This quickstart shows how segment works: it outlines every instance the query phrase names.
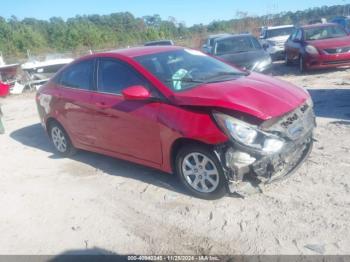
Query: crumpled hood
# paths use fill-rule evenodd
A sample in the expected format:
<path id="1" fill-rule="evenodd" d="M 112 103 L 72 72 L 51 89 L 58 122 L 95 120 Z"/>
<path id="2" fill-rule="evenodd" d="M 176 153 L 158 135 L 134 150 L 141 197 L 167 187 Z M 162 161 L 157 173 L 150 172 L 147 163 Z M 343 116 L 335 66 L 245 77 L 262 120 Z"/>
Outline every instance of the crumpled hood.
<path id="1" fill-rule="evenodd" d="M 319 40 L 307 41 L 307 43 L 314 46 L 319 49 L 331 48 L 335 48 L 340 47 L 350 46 L 350 36 L 346 36 L 344 37 L 335 38 L 325 39 Z"/>
<path id="2" fill-rule="evenodd" d="M 171 99 L 176 105 L 199 106 L 218 107 L 243 112 L 261 119 L 265 120 L 282 115 L 293 110 L 305 102 L 309 95 L 304 89 L 295 86 L 289 83 L 271 77 L 256 73 L 251 73 L 248 77 L 243 76 L 230 81 L 204 84 L 185 91 L 175 93 Z"/>

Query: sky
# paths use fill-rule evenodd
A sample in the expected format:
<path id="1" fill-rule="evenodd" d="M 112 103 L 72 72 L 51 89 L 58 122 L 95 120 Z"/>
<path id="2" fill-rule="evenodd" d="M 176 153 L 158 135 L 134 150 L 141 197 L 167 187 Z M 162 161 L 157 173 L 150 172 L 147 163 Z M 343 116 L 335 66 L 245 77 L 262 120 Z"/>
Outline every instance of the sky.
<path id="1" fill-rule="evenodd" d="M 171 16 L 175 17 L 178 22 L 184 22 L 188 26 L 201 23 L 207 24 L 215 20 L 226 20 L 235 18 L 237 11 L 248 12 L 249 15 L 263 15 L 269 13 L 276 13 L 284 11 L 294 11 L 326 5 L 350 4 L 350 0 L 251 0 L 219 0 L 215 1 L 211 0 L 96 0 L 60 0 L 56 1 L 48 0 L 6 0 L 1 3 L 0 16 L 8 18 L 13 15 L 20 19 L 28 17 L 40 19 L 48 19 L 54 16 L 66 19 L 77 15 L 100 14 L 100 15 L 128 11 L 138 18 L 147 15 L 159 14 L 164 20 Z"/>

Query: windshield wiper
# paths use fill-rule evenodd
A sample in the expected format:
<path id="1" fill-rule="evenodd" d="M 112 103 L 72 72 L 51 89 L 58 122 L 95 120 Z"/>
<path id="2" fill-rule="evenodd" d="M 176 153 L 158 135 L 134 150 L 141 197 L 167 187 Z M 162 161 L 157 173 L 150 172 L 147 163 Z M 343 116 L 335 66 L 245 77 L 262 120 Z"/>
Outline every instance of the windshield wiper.
<path id="1" fill-rule="evenodd" d="M 234 53 L 239 53 L 248 52 L 251 50 L 239 50 L 237 51 L 232 52 Z"/>
<path id="2" fill-rule="evenodd" d="M 216 72 L 216 74 L 211 76 L 210 78 L 214 78 L 216 77 L 229 75 L 236 76 L 245 76 L 249 75 L 249 72 L 238 72 L 222 71 L 218 71 L 220 72 Z"/>
<path id="3" fill-rule="evenodd" d="M 183 77 L 185 78 L 173 79 L 166 79 L 165 82 L 170 82 L 177 81 L 187 83 L 206 83 L 205 81 L 191 78 L 192 77 Z"/>

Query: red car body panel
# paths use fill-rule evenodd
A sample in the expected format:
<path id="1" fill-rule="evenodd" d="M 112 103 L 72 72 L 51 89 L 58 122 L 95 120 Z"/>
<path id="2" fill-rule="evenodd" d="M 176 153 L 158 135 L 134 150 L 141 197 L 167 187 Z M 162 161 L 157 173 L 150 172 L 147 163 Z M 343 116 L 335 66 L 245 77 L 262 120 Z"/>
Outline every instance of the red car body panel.
<path id="1" fill-rule="evenodd" d="M 175 103 L 181 105 L 207 106 L 231 109 L 236 111 L 243 112 L 261 119 L 265 120 L 282 115 L 294 109 L 303 103 L 308 98 L 308 94 L 302 89 L 283 81 L 252 72 L 250 76 L 240 78 L 230 81 L 215 83 L 205 84 L 189 90 L 177 93 L 174 96 Z"/>
<path id="2" fill-rule="evenodd" d="M 302 43 L 291 43 L 289 39 L 286 44 L 286 52 L 288 53 L 288 57 L 298 58 L 299 55 L 303 55 L 305 60 L 305 65 L 307 69 L 316 69 L 331 68 L 345 66 L 350 66 L 350 51 L 340 53 L 330 54 L 325 51 L 325 49 L 350 48 L 350 35 L 343 37 L 341 37 L 324 39 L 308 41 L 302 40 Z M 310 54 L 304 51 L 307 45 L 312 45 L 318 50 L 319 54 Z M 302 26 L 301 29 L 324 27 L 336 24 L 315 24 L 317 25 Z M 291 45 L 299 45 L 298 49 L 297 47 Z"/>
<path id="3" fill-rule="evenodd" d="M 307 41 L 306 43 L 312 45 L 318 49 L 320 54 L 315 56 L 311 55 L 307 55 L 306 64 L 308 68 L 319 69 L 324 68 L 328 68 L 344 66 L 350 66 L 350 52 L 339 53 L 335 54 L 329 54 L 323 50 L 331 48 L 337 48 L 350 47 L 350 36 L 345 37 L 320 40 L 311 41 Z"/>
<path id="4" fill-rule="evenodd" d="M 126 62 L 147 79 L 164 97 L 165 101 L 158 101 L 126 100 L 123 95 L 107 94 L 94 91 L 86 91 L 63 87 L 50 81 L 39 90 L 37 96 L 38 108 L 42 123 L 46 127 L 49 119 L 54 118 L 65 128 L 75 147 L 100 153 L 156 168 L 168 172 L 172 172 L 172 149 L 177 140 L 188 139 L 214 145 L 227 142 L 229 139 L 219 128 L 212 118 L 210 107 L 220 107 L 246 113 L 260 119 L 264 120 L 281 115 L 296 108 L 308 98 L 308 94 L 301 89 L 285 82 L 254 73 L 247 77 L 243 77 L 232 81 L 202 85 L 183 92 L 173 92 L 133 58 L 139 55 L 176 50 L 181 47 L 161 46 L 163 47 L 145 47 L 92 55 L 78 60 L 103 57 L 115 58 Z M 43 96 L 50 97 L 48 106 L 43 105 Z"/>
<path id="5" fill-rule="evenodd" d="M 1 82 L 0 83 L 0 97 L 4 97 L 8 95 L 9 94 L 9 90 L 10 86 Z"/>
<path id="6" fill-rule="evenodd" d="M 345 36 L 347 37 L 343 37 L 327 39 L 311 41 L 307 41 L 306 43 L 312 45 L 317 48 L 317 49 L 321 54 L 313 56 L 311 55 L 307 55 L 306 66 L 311 69 L 315 69 L 330 68 L 344 66 L 350 66 L 350 52 L 334 54 L 329 54 L 323 50 L 330 48 L 335 48 L 350 47 L 350 36 Z"/>
<path id="7" fill-rule="evenodd" d="M 319 69 L 330 68 L 345 67 L 350 66 L 350 53 L 346 54 L 334 55 L 319 55 L 315 56 L 307 55 L 305 60 L 306 66 L 309 69 Z"/>
<path id="8" fill-rule="evenodd" d="M 306 41 L 307 44 L 310 44 L 321 50 L 328 48 L 341 47 L 346 47 L 350 46 L 350 36 L 345 36 L 347 37 L 332 38 L 328 39 L 316 40 L 310 41 Z"/>

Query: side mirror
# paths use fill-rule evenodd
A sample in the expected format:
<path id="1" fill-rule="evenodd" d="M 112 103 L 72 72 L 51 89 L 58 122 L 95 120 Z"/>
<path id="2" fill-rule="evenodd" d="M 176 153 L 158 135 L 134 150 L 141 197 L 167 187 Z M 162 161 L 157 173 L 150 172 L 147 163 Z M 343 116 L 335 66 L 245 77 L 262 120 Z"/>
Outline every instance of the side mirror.
<path id="1" fill-rule="evenodd" d="M 150 93 L 145 87 L 140 85 L 135 85 L 137 86 L 131 86 L 123 90 L 122 93 L 125 99 L 128 100 L 146 100 L 150 98 L 151 97 Z"/>

